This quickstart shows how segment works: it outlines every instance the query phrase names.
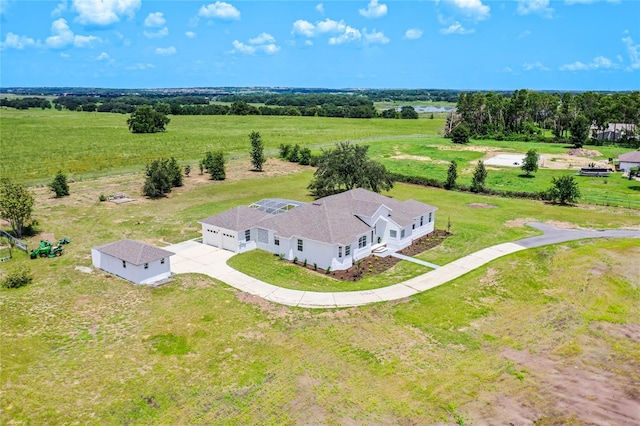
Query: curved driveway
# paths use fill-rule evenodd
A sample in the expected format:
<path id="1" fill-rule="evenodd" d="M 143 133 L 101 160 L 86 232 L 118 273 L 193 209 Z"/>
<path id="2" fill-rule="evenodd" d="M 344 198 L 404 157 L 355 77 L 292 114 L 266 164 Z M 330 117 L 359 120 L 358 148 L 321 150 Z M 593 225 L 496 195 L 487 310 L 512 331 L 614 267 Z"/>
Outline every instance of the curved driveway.
<path id="1" fill-rule="evenodd" d="M 320 292 L 286 289 L 269 284 L 242 273 L 228 266 L 226 262 L 234 253 L 208 246 L 195 241 L 188 241 L 170 246 L 165 248 L 177 254 L 171 258 L 171 272 L 176 273 L 201 273 L 220 280 L 237 289 L 279 304 L 309 308 L 337 308 L 359 306 L 378 302 L 402 299 L 442 285 L 498 258 L 521 250 L 580 239 L 611 237 L 616 238 L 640 238 L 640 230 L 599 230 L 561 229 L 537 222 L 526 224 L 541 231 L 543 235 L 488 247 L 421 275 L 403 282 L 389 286 L 370 290 L 339 292 Z"/>

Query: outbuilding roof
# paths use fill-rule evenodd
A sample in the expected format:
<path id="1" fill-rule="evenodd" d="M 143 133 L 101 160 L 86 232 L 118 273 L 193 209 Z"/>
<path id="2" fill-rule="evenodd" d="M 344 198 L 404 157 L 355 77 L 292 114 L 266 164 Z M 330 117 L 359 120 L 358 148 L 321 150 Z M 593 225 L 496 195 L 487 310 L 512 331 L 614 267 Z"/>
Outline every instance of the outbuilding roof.
<path id="1" fill-rule="evenodd" d="M 168 258 L 176 253 L 134 240 L 128 239 L 123 240 L 96 247 L 94 249 L 106 254 L 135 265 L 140 265 L 164 258 Z"/>
<path id="2" fill-rule="evenodd" d="M 634 151 L 619 155 L 619 159 L 620 161 L 629 162 L 635 162 L 640 163 L 640 151 Z"/>
<path id="3" fill-rule="evenodd" d="M 200 221 L 199 223 L 207 224 L 234 231 L 240 231 L 248 229 L 255 226 L 257 222 L 265 217 L 272 217 L 269 213 L 264 212 L 254 208 L 250 208 L 246 206 L 239 206 L 223 212 L 219 214 L 211 216 Z"/>

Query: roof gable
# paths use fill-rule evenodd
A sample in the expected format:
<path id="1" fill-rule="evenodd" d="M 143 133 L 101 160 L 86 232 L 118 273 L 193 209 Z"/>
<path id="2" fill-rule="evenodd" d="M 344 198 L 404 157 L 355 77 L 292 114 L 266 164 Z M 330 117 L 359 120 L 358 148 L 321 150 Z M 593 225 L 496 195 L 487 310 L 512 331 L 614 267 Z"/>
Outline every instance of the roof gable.
<path id="1" fill-rule="evenodd" d="M 239 206 L 223 212 L 209 217 L 200 221 L 200 223 L 207 224 L 235 231 L 242 231 L 256 226 L 257 222 L 267 216 L 271 216 L 269 213 L 263 212 L 256 209 L 243 206 Z"/>
<path id="2" fill-rule="evenodd" d="M 134 265 L 140 265 L 154 261 L 163 258 L 167 258 L 175 254 L 174 253 L 148 244 L 133 240 L 126 239 L 116 242 L 107 244 L 102 246 L 94 247 L 98 251 L 125 261 Z"/>

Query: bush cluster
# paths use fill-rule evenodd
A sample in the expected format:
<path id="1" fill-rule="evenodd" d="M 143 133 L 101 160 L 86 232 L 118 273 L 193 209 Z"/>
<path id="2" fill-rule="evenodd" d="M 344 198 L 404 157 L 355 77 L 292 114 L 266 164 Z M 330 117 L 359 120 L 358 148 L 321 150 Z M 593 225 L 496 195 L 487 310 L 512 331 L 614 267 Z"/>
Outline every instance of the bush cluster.
<path id="1" fill-rule="evenodd" d="M 31 272 L 28 267 L 22 265 L 16 267 L 2 280 L 1 285 L 4 288 L 13 289 L 22 287 L 27 285 L 31 283 L 33 279 Z"/>

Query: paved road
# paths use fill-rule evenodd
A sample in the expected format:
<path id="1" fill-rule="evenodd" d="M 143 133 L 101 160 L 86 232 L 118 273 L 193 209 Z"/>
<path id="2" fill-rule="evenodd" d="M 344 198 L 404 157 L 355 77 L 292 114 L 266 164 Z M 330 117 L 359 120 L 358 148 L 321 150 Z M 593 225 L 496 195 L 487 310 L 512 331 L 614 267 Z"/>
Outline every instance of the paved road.
<path id="1" fill-rule="evenodd" d="M 210 276 L 238 289 L 276 303 L 307 308 L 339 308 L 365 305 L 378 302 L 402 299 L 444 284 L 461 276 L 500 257 L 530 248 L 574 240 L 592 238 L 640 238 L 640 230 L 585 230 L 561 229 L 535 222 L 527 224 L 541 231 L 544 235 L 524 239 L 510 243 L 506 243 L 486 248 L 409 280 L 390 286 L 371 290 L 340 292 L 318 292 L 286 289 L 269 284 L 242 273 L 228 266 L 226 262 L 234 253 L 208 246 L 195 241 L 188 241 L 165 248 L 177 254 L 171 257 L 171 269 L 173 273 L 200 273 Z"/>

